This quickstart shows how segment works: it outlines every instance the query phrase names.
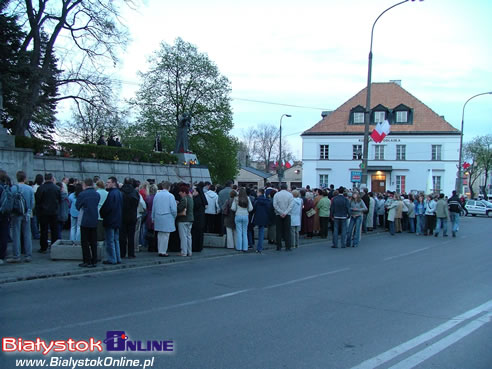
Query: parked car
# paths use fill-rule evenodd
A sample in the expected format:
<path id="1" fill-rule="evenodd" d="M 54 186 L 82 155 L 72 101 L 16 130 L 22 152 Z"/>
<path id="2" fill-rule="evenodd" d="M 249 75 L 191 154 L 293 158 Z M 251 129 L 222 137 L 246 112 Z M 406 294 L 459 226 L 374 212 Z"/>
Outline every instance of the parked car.
<path id="1" fill-rule="evenodd" d="M 489 217 L 492 217 L 492 203 L 484 200 L 468 200 L 465 205 L 465 215 L 471 214 L 472 216 L 481 215 L 485 215 Z"/>

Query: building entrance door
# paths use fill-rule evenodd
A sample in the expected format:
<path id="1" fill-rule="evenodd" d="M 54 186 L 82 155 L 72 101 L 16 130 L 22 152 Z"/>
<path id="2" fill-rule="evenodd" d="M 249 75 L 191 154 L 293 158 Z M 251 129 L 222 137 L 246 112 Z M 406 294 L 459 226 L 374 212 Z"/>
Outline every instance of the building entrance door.
<path id="1" fill-rule="evenodd" d="M 377 172 L 371 176 L 371 191 L 374 193 L 382 193 L 386 191 L 386 176 L 384 172 L 377 171 L 379 172 Z"/>

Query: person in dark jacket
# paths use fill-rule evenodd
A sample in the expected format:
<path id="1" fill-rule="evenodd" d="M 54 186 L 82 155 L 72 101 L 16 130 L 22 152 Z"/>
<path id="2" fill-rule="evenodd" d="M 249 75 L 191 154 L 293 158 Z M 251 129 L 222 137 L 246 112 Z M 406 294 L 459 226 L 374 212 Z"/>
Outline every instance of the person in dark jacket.
<path id="1" fill-rule="evenodd" d="M 80 228 L 81 232 L 81 242 L 83 257 L 83 263 L 78 265 L 81 267 L 95 267 L 97 263 L 97 234 L 98 212 L 98 207 L 100 196 L 95 189 L 93 181 L 91 178 L 86 178 L 83 183 L 83 190 L 76 199 L 76 207 L 79 212 L 79 216 L 82 216 L 81 224 Z"/>
<path id="2" fill-rule="evenodd" d="M 4 263 L 4 259 L 6 258 L 7 254 L 8 237 L 9 233 L 10 224 L 9 220 L 10 218 L 10 214 L 0 214 L 0 265 Z M 0 198 L 2 193 L 2 192 L 11 186 L 11 181 L 6 172 L 0 169 Z"/>
<path id="3" fill-rule="evenodd" d="M 135 234 L 137 218 L 137 209 L 140 199 L 138 192 L 135 188 L 133 179 L 126 177 L 121 189 L 122 197 L 122 221 L 120 229 L 120 249 L 121 257 L 135 258 Z"/>
<path id="4" fill-rule="evenodd" d="M 106 200 L 99 211 L 100 215 L 103 219 L 103 224 L 105 231 L 105 240 L 107 260 L 103 261 L 103 264 L 120 264 L 121 262 L 119 239 L 119 230 L 121 225 L 122 213 L 122 194 L 118 187 L 117 179 L 114 177 L 109 177 L 106 183 L 106 188 L 108 192 L 108 195 Z"/>
<path id="5" fill-rule="evenodd" d="M 194 190 L 193 195 L 193 209 L 194 219 L 191 232 L 192 236 L 192 252 L 201 252 L 203 248 L 204 235 L 205 225 L 205 208 L 208 204 L 203 191 L 202 181 Z"/>
<path id="6" fill-rule="evenodd" d="M 345 249 L 346 241 L 347 223 L 347 219 L 350 214 L 350 203 L 348 199 L 343 196 L 344 188 L 340 187 L 337 191 L 334 192 L 334 196 L 331 202 L 330 214 L 334 222 L 333 239 L 333 244 L 332 248 L 338 248 L 338 238 L 339 232 L 341 235 L 341 247 Z"/>
<path id="7" fill-rule="evenodd" d="M 267 199 L 265 195 L 265 190 L 262 188 L 258 190 L 258 195 L 254 203 L 253 208 L 253 222 L 254 226 L 258 226 L 258 240 L 256 250 L 257 253 L 261 253 L 263 251 L 264 231 L 269 224 L 270 219 L 270 215 L 273 210 L 272 202 Z"/>
<path id="8" fill-rule="evenodd" d="M 460 213 L 463 211 L 460 200 L 455 190 L 453 190 L 452 195 L 448 200 L 449 214 L 452 227 L 452 236 L 456 238 L 456 232 L 458 232 L 459 226 Z"/>
<path id="9" fill-rule="evenodd" d="M 51 234 L 51 244 L 54 244 L 58 238 L 58 213 L 61 202 L 61 192 L 59 187 L 55 185 L 53 175 L 50 173 L 45 173 L 45 181 L 37 190 L 35 194 L 36 210 L 40 224 L 41 231 L 40 240 L 40 250 L 37 251 L 41 253 L 46 253 L 48 249 L 48 227 Z"/>

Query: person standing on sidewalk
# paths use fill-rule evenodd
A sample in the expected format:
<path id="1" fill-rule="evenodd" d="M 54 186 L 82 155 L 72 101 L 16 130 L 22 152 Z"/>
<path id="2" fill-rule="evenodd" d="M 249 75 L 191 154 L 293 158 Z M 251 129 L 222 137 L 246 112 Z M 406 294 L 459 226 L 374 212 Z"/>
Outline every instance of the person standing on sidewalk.
<path id="1" fill-rule="evenodd" d="M 363 215 L 368 210 L 364 202 L 361 198 L 359 192 L 354 192 L 350 201 L 350 220 L 346 244 L 347 247 L 358 247 L 360 239 L 362 225 Z"/>
<path id="2" fill-rule="evenodd" d="M 452 195 L 448 200 L 449 213 L 452 229 L 452 236 L 456 238 L 456 233 L 459 229 L 459 225 L 460 215 L 463 210 L 460 200 L 455 190 L 453 190 Z"/>
<path id="3" fill-rule="evenodd" d="M 24 244 L 25 257 L 24 261 L 29 263 L 32 259 L 32 237 L 30 219 L 31 218 L 34 205 L 34 191 L 30 186 L 25 184 L 26 176 L 25 172 L 19 170 L 16 174 L 18 184 L 11 187 L 13 193 L 19 191 L 24 199 L 26 207 L 25 214 L 21 215 L 12 213 L 11 218 L 11 223 L 13 230 L 13 256 L 11 259 L 7 259 L 7 262 L 11 262 L 16 263 L 21 261 L 20 253 L 21 249 L 21 238 Z"/>
<path id="4" fill-rule="evenodd" d="M 262 188 L 257 191 L 258 195 L 254 203 L 253 210 L 253 224 L 258 227 L 258 238 L 256 250 L 257 253 L 261 253 L 263 250 L 264 234 L 265 227 L 267 227 L 269 222 L 269 218 L 271 203 L 265 196 L 265 190 Z"/>
<path id="5" fill-rule="evenodd" d="M 122 197 L 122 221 L 120 229 L 120 247 L 121 257 L 135 258 L 135 236 L 137 217 L 137 209 L 140 197 L 134 186 L 134 182 L 132 178 L 126 177 L 121 189 Z"/>
<path id="6" fill-rule="evenodd" d="M 157 232 L 157 239 L 158 255 L 161 257 L 169 257 L 168 252 L 167 254 L 170 233 L 175 231 L 175 221 L 177 214 L 177 207 L 175 197 L 169 192 L 170 186 L 170 182 L 163 182 L 162 184 L 163 190 L 156 193 L 151 207 L 151 217 L 153 224 L 153 229 Z"/>
<path id="7" fill-rule="evenodd" d="M 47 253 L 48 249 L 48 230 L 51 232 L 51 245 L 56 242 L 58 234 L 58 212 L 61 201 L 61 192 L 59 187 L 55 185 L 53 175 L 50 173 L 45 173 L 45 181 L 37 190 L 35 194 L 37 212 L 40 223 L 41 232 L 40 239 L 40 248 L 38 252 L 43 253 Z"/>
<path id="8" fill-rule="evenodd" d="M 345 248 L 346 242 L 346 236 L 347 220 L 350 214 L 350 204 L 348 199 L 343 195 L 344 189 L 345 188 L 341 187 L 334 192 L 334 196 L 331 201 L 331 210 L 330 212 L 334 222 L 333 239 L 333 243 L 332 248 L 338 248 L 338 237 L 340 233 L 341 239 L 341 248 Z"/>
<path id="9" fill-rule="evenodd" d="M 119 241 L 119 229 L 121 225 L 122 213 L 122 195 L 118 187 L 117 179 L 114 177 L 109 177 L 106 183 L 106 186 L 108 193 L 107 197 L 99 212 L 103 220 L 103 224 L 105 231 L 105 236 L 106 254 L 107 260 L 103 261 L 103 264 L 121 264 L 120 248 Z"/>
<path id="10" fill-rule="evenodd" d="M 180 241 L 181 251 L 181 256 L 192 256 L 192 237 L 191 233 L 192 225 L 194 220 L 193 205 L 193 200 L 189 192 L 189 188 L 186 184 L 182 184 L 179 189 L 179 193 L 181 200 L 177 207 L 177 216 L 176 221 L 178 225 L 178 229 Z"/>
<path id="11" fill-rule="evenodd" d="M 321 191 L 322 197 L 318 202 L 316 206 L 318 210 L 319 217 L 320 223 L 320 237 L 323 239 L 327 239 L 328 237 L 329 222 L 330 216 L 330 211 L 331 203 L 328 197 L 328 193 L 325 189 Z"/>
<path id="12" fill-rule="evenodd" d="M 273 201 L 273 206 L 275 211 L 276 217 L 276 231 L 277 251 L 280 251 L 282 247 L 282 237 L 285 241 L 285 245 L 286 251 L 291 251 L 291 218 L 290 214 L 292 209 L 293 203 L 293 195 L 287 191 L 287 187 L 286 183 L 282 183 L 280 187 L 281 190 L 274 196 Z"/>
<path id="13" fill-rule="evenodd" d="M 83 210 L 80 230 L 81 234 L 81 242 L 83 258 L 83 263 L 78 265 L 81 267 L 96 267 L 97 261 L 97 233 L 98 211 L 98 207 L 100 196 L 96 191 L 94 187 L 93 180 L 90 178 L 86 178 L 82 184 L 83 190 L 76 199 L 76 207 L 78 211 Z"/>
<path id="14" fill-rule="evenodd" d="M 303 203 L 298 190 L 292 191 L 293 199 L 293 204 L 291 212 L 291 243 L 292 247 L 297 248 L 299 247 L 299 242 L 301 225 L 302 211 L 302 207 Z"/>
<path id="15" fill-rule="evenodd" d="M 436 226 L 434 233 L 434 237 L 438 237 L 440 232 L 440 229 L 443 228 L 443 236 L 447 238 L 447 226 L 449 213 L 448 212 L 448 205 L 445 199 L 444 200 L 444 195 L 442 192 L 439 196 L 439 199 L 436 204 L 436 217 L 437 221 Z"/>
<path id="16" fill-rule="evenodd" d="M 247 238 L 248 223 L 249 219 L 248 214 L 254 209 L 244 187 L 240 187 L 238 197 L 236 197 L 231 206 L 231 210 L 235 213 L 236 237 L 236 250 L 239 251 L 247 252 L 248 248 L 248 236 Z"/>

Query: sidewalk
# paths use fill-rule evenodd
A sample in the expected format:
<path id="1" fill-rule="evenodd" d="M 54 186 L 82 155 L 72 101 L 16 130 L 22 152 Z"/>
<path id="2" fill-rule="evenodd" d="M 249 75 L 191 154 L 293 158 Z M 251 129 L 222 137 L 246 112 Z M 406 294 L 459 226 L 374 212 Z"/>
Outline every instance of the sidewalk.
<path id="1" fill-rule="evenodd" d="M 178 253 L 169 253 L 169 257 L 159 257 L 157 253 L 144 251 L 136 252 L 136 258 L 130 259 L 126 258 L 122 260 L 122 264 L 114 265 L 106 265 L 99 262 L 96 268 L 83 268 L 78 266 L 83 260 L 52 260 L 49 253 L 45 254 L 38 253 L 39 248 L 39 240 L 33 240 L 33 258 L 31 262 L 27 263 L 24 262 L 11 264 L 7 263 L 0 265 L 0 284 L 39 279 L 69 276 L 76 275 L 84 275 L 115 270 L 148 266 L 183 262 L 218 257 L 238 255 L 243 255 L 234 249 L 205 247 L 202 252 L 195 252 L 192 257 L 183 257 Z M 300 246 L 324 242 L 331 244 L 331 238 L 326 240 L 315 237 L 311 239 L 300 238 Z M 265 239 L 264 246 L 264 250 L 274 250 L 277 245 L 270 245 Z M 63 231 L 64 240 L 68 238 L 68 231 Z M 8 254 L 11 253 L 12 244 L 8 243 Z M 367 234 L 376 234 L 383 231 L 379 230 Z M 254 250 L 248 250 L 250 254 Z"/>

